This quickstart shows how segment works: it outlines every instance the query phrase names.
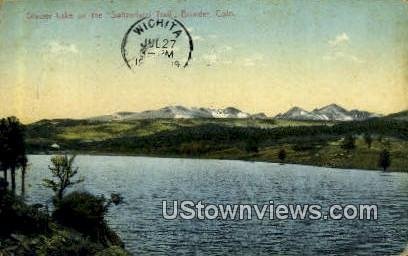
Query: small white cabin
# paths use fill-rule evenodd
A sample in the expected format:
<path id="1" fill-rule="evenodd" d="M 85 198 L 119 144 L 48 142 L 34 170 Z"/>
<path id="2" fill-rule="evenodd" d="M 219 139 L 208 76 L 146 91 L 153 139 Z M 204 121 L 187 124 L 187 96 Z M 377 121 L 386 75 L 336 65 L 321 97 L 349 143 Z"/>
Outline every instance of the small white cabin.
<path id="1" fill-rule="evenodd" d="M 55 150 L 59 150 L 60 148 L 60 147 L 57 143 L 53 143 L 50 147 Z"/>

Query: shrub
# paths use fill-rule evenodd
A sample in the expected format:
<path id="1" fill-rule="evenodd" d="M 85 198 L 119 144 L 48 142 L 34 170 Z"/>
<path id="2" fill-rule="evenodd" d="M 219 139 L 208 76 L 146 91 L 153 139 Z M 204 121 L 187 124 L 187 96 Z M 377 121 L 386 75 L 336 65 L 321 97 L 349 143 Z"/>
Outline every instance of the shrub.
<path id="1" fill-rule="evenodd" d="M 366 144 L 367 144 L 368 148 L 372 148 L 371 147 L 373 141 L 372 137 L 369 133 L 365 133 L 363 137 Z"/>
<path id="2" fill-rule="evenodd" d="M 65 230 L 60 231 L 55 231 L 50 237 L 42 236 L 37 246 L 35 255 L 44 256 L 50 256 L 73 255 L 84 256 L 88 255 L 92 255 L 96 252 L 102 250 L 102 246 L 91 242 L 89 239 L 85 238 L 79 234 Z"/>
<path id="3" fill-rule="evenodd" d="M 72 192 L 64 197 L 56 204 L 56 208 L 53 213 L 53 218 L 60 224 L 74 229 L 88 236 L 93 240 L 101 243 L 106 246 L 114 245 L 123 246 L 123 244 L 119 237 L 113 232 L 109 228 L 104 218 L 112 202 L 116 204 L 118 203 L 112 199 L 107 201 L 104 196 L 95 196 L 87 192 Z M 121 201 L 120 195 L 115 195 L 115 198 L 119 196 L 119 201 Z"/>
<path id="4" fill-rule="evenodd" d="M 300 144 L 296 144 L 292 145 L 292 149 L 295 151 L 306 151 L 314 149 L 315 147 L 314 145 L 308 144 L 306 143 L 302 144 L 298 143 Z"/>
<path id="5" fill-rule="evenodd" d="M 38 233 L 45 233 L 48 229 L 48 216 L 39 211 L 36 207 L 30 206 L 24 203 L 24 202 L 21 198 L 16 196 L 9 191 L 2 191 L 0 194 L 0 235 L 8 235 L 17 232 L 25 234 Z"/>
<path id="6" fill-rule="evenodd" d="M 286 158 L 286 153 L 285 149 L 281 148 L 283 149 L 280 149 L 278 153 L 278 157 L 281 162 L 285 162 L 284 161 Z"/>
<path id="7" fill-rule="evenodd" d="M 344 150 L 345 149 L 350 150 L 355 148 L 355 137 L 353 135 L 349 134 L 345 136 L 341 146 Z"/>
<path id="8" fill-rule="evenodd" d="M 95 196 L 87 192 L 73 192 L 62 198 L 58 203 L 53 213 L 53 217 L 61 224 L 68 227 L 71 227 L 79 231 L 87 234 L 93 236 L 97 233 L 97 229 L 100 227 L 104 220 L 104 216 L 107 210 L 105 207 L 105 201 L 104 197 Z"/>
<path id="9" fill-rule="evenodd" d="M 258 153 L 259 151 L 258 145 L 259 143 L 257 139 L 253 138 L 249 138 L 246 140 L 245 147 L 245 151 L 248 153 Z"/>
<path id="10" fill-rule="evenodd" d="M 187 155 L 193 155 L 191 156 L 204 154 L 208 152 L 209 152 L 210 148 L 211 147 L 204 142 L 200 141 L 197 142 L 186 143 L 182 143 L 179 148 L 179 153 Z"/>

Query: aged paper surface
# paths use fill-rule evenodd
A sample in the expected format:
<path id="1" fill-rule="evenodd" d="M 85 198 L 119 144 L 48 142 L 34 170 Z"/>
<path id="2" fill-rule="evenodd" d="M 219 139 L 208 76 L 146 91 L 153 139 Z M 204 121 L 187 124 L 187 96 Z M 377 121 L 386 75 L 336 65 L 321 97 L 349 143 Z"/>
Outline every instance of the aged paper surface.
<path id="1" fill-rule="evenodd" d="M 0 2 L 0 124 L 0 220 L 4 231 L 0 233 L 0 255 L 23 254 L 34 255 L 115 255 L 119 253 L 134 255 L 260 255 L 398 255 L 405 250 L 408 234 L 408 3 L 402 0 L 318 1 L 288 0 L 252 1 L 53 1 L 4 1 Z M 36 204 L 35 210 L 16 212 L 13 199 L 25 206 Z M 231 217 L 224 211 L 229 205 L 234 213 Z M 294 212 L 298 208 L 306 213 L 303 217 Z"/>

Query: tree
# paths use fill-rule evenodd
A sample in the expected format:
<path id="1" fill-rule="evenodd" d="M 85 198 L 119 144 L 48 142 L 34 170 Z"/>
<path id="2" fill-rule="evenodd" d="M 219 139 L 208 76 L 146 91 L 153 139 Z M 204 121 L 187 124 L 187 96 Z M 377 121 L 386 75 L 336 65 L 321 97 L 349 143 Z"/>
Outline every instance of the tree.
<path id="1" fill-rule="evenodd" d="M 281 148 L 283 149 L 280 149 L 278 153 L 278 157 L 281 162 L 285 162 L 284 161 L 286 158 L 286 153 L 285 149 Z"/>
<path id="2" fill-rule="evenodd" d="M 11 186 L 13 193 L 15 193 L 16 185 L 16 170 L 22 167 L 27 164 L 26 158 L 24 132 L 24 127 L 19 121 L 16 117 L 8 117 L 0 120 L 0 162 L 1 168 L 4 173 L 4 177 L 7 181 L 7 170 L 10 170 L 11 174 Z"/>
<path id="3" fill-rule="evenodd" d="M 28 160 L 26 156 L 24 155 L 18 160 L 21 167 L 21 195 L 24 195 L 25 193 L 25 181 L 26 173 L 28 162 Z"/>
<path id="4" fill-rule="evenodd" d="M 384 150 L 380 152 L 379 159 L 378 163 L 379 167 L 383 168 L 384 172 L 391 164 L 391 159 L 390 152 L 386 149 L 384 149 Z"/>
<path id="5" fill-rule="evenodd" d="M 75 159 L 75 155 L 70 157 L 67 155 L 59 155 L 51 158 L 52 166 L 48 167 L 52 173 L 52 174 L 55 179 L 44 179 L 44 186 L 51 188 L 55 194 L 55 198 L 57 201 L 61 201 L 64 195 L 65 190 L 70 187 L 76 184 L 83 182 L 84 178 L 80 178 L 74 181 L 73 178 L 78 172 L 78 167 L 73 167 L 73 163 Z"/>
<path id="6" fill-rule="evenodd" d="M 248 138 L 245 145 L 245 149 L 247 153 L 258 153 L 259 151 L 258 145 L 259 143 L 257 139 L 253 137 L 249 137 L 251 138 Z"/>
<path id="7" fill-rule="evenodd" d="M 372 148 L 371 147 L 373 141 L 372 137 L 369 133 L 365 133 L 364 136 L 364 140 L 368 147 L 368 148 Z"/>
<path id="8" fill-rule="evenodd" d="M 4 178 L 0 178 L 0 199 L 1 199 L 5 192 L 6 192 L 8 184 L 6 180 Z"/>
<path id="9" fill-rule="evenodd" d="M 3 118 L 0 121 L 0 168 L 3 172 L 3 177 L 7 183 L 8 177 L 8 172 L 7 174 L 8 168 L 8 163 L 7 158 L 6 156 L 8 147 L 7 136 L 7 132 L 8 132 L 6 120 L 7 119 Z"/>
<path id="10" fill-rule="evenodd" d="M 26 159 L 25 146 L 24 131 L 24 127 L 19 121 L 16 117 L 8 117 L 9 132 L 8 136 L 10 155 L 9 154 L 10 160 L 11 180 L 12 190 L 15 194 L 16 184 L 16 169 L 21 168 L 22 164 L 26 164 L 27 161 L 22 159 Z"/>
<path id="11" fill-rule="evenodd" d="M 345 136 L 342 143 L 341 147 L 344 149 L 350 150 L 355 148 L 355 137 L 353 135 L 349 134 Z"/>

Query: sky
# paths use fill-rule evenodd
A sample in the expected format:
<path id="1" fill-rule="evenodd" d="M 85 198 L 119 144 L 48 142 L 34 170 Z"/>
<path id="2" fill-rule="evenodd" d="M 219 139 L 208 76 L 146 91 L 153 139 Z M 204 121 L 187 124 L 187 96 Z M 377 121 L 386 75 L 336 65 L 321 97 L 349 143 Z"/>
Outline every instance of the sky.
<path id="1" fill-rule="evenodd" d="M 408 109 L 408 2 L 404 0 L 316 1 L 297 0 L 243 1 L 94 1 L 12 1 L 2 0 L 0 6 L 0 116 L 14 115 L 27 123 L 46 118 L 81 118 L 123 111 L 140 111 L 172 105 L 218 108 L 232 106 L 251 113 L 260 112 L 273 116 L 294 106 L 299 106 L 309 110 L 336 102 L 347 109 L 359 109 L 386 114 Z M 158 11 L 164 13 L 171 11 L 190 33 L 194 47 L 191 60 L 186 68 L 178 68 L 171 65 L 170 61 L 156 58 L 146 60 L 146 65 L 129 69 L 122 58 L 121 45 L 126 31 L 145 13 L 151 13 L 154 19 Z M 192 13 L 207 12 L 207 17 L 180 17 L 182 10 Z M 186 38 L 180 37 L 176 43 L 176 51 L 185 52 Z M 127 18 L 111 18 L 122 11 L 134 15 Z M 64 13 L 72 14 L 73 19 L 61 19 L 56 17 L 57 12 L 59 17 Z M 220 17 L 216 14 L 227 13 L 234 15 Z M 92 18 L 92 13 L 102 14 L 96 18 Z M 38 19 L 50 14 L 49 19 Z"/>

